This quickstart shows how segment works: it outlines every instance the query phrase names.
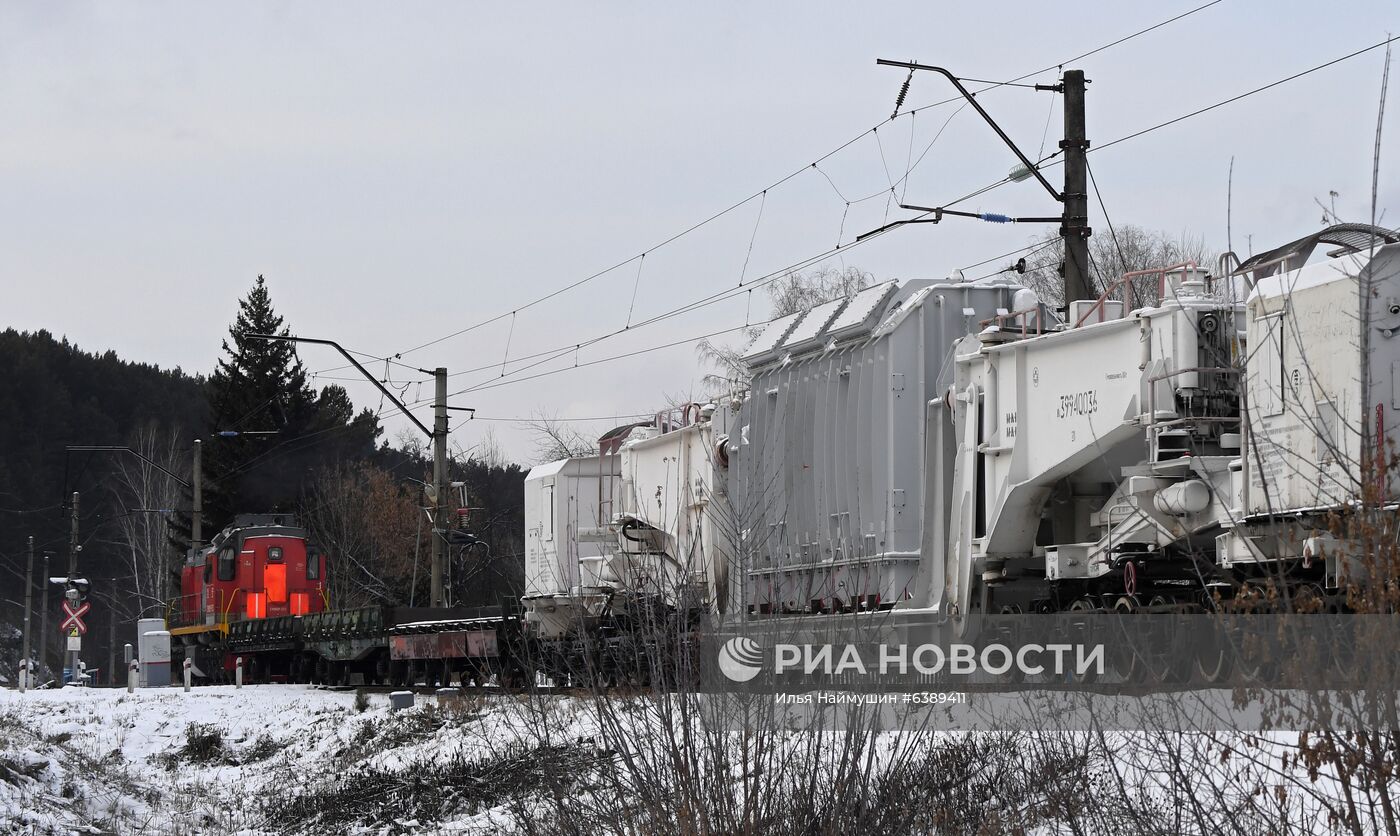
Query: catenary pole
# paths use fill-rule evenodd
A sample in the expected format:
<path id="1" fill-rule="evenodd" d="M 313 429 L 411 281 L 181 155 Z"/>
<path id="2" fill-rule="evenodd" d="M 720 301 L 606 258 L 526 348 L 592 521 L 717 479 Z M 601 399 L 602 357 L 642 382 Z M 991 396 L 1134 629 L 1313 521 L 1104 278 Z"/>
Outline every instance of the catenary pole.
<path id="1" fill-rule="evenodd" d="M 447 369 L 439 366 L 435 371 L 434 427 L 433 431 L 435 507 L 433 525 L 430 590 L 431 607 L 446 607 L 444 576 L 445 556 L 447 547 L 448 481 L 447 454 L 448 418 L 447 401 Z"/>
<path id="2" fill-rule="evenodd" d="M 1065 158 L 1064 175 L 1062 237 L 1064 242 L 1065 260 L 1063 267 L 1065 303 L 1067 307 L 1077 300 L 1093 299 L 1097 296 L 1092 287 L 1089 269 L 1088 239 L 1092 233 L 1088 225 L 1087 172 L 1087 151 L 1090 145 L 1086 137 L 1085 112 L 1085 97 L 1086 79 L 1082 70 L 1065 70 L 1062 80 L 1064 100 L 1064 138 L 1061 144 Z"/>
<path id="3" fill-rule="evenodd" d="M 197 558 L 202 545 L 202 507 L 202 443 L 201 439 L 195 439 L 193 451 L 192 481 L 192 502 L 191 541 L 192 555 Z M 172 597 L 178 595 L 177 591 Z"/>
<path id="4" fill-rule="evenodd" d="M 447 406 L 447 368 L 439 367 L 432 372 L 435 378 L 434 427 L 430 431 L 394 393 L 388 389 L 342 346 L 331 340 L 284 335 L 246 333 L 245 338 L 323 345 L 334 348 L 388 399 L 411 422 L 433 441 L 434 469 L 433 487 L 436 493 L 433 546 L 431 559 L 430 606 L 445 606 L 443 576 L 446 548 L 449 481 L 447 457 L 448 411 L 454 409 L 472 412 L 471 408 Z M 418 369 L 426 374 L 428 370 Z"/>

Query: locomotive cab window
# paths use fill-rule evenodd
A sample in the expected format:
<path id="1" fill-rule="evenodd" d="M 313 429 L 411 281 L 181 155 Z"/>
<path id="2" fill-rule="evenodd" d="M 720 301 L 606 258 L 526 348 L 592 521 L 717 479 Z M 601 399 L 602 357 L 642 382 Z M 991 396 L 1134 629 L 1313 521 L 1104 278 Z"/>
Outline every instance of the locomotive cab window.
<path id="1" fill-rule="evenodd" d="M 307 553 L 306 562 L 306 578 L 309 580 L 316 580 L 320 578 L 320 571 L 321 555 L 318 549 L 309 549 Z"/>
<path id="2" fill-rule="evenodd" d="M 212 579 L 214 559 L 211 555 L 206 560 L 203 573 L 203 582 L 207 585 Z"/>
<path id="3" fill-rule="evenodd" d="M 217 576 L 219 581 L 230 581 L 234 580 L 236 573 L 236 555 L 232 549 L 227 549 L 219 553 L 218 558 Z"/>
<path id="4" fill-rule="evenodd" d="M 281 547 L 273 546 L 268 549 L 267 558 L 269 562 L 277 563 L 283 561 L 283 551 Z"/>

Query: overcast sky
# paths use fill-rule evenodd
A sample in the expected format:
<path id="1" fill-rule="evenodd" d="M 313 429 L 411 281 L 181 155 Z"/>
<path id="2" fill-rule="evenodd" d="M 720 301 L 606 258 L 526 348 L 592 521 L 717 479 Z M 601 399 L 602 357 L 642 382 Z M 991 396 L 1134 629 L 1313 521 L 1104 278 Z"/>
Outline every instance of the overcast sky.
<path id="1" fill-rule="evenodd" d="M 812 169 L 808 164 L 888 118 L 904 73 L 875 65 L 875 58 L 918 59 L 975 79 L 1005 79 L 1067 60 L 1201 3 L 705 3 L 129 4 L 18 3 L 0 3 L 0 327 L 49 330 L 87 349 L 204 374 L 212 370 L 237 304 L 260 272 L 268 278 L 276 305 L 295 332 L 384 357 L 504 313 L 628 259 L 806 166 L 805 172 L 663 248 L 549 301 L 403 357 L 412 366 L 483 370 L 453 376 L 452 391 L 490 384 L 452 399 L 488 418 L 611 416 L 653 411 L 666 396 L 699 389 L 694 349 L 690 344 L 530 380 L 521 378 L 575 363 L 573 354 L 527 371 L 505 358 L 581 343 L 804 260 L 885 222 L 891 181 L 911 204 L 939 205 L 1004 177 L 1015 160 L 969 108 L 945 123 L 957 106 L 936 107 L 889 123 Z M 1344 219 L 1367 220 L 1383 50 L 1377 50 L 1240 102 L 1090 155 L 1112 221 L 1198 236 L 1225 248 L 1227 172 L 1234 157 L 1233 247 L 1262 251 L 1316 229 L 1330 190 Z M 1318 4 L 1227 1 L 1074 64 L 1089 73 L 1088 133 L 1095 146 L 1375 43 L 1400 28 L 1400 6 L 1389 0 L 1324 11 Z M 952 221 L 904 228 L 827 261 L 867 269 L 878 279 L 933 278 L 1026 244 L 1040 229 Z M 579 363 L 647 348 L 767 318 L 761 289 L 607 339 L 578 352 Z M 1055 95 L 1004 87 L 979 99 L 1028 153 L 1054 150 L 1061 119 Z M 1011 214 L 1054 214 L 1059 210 L 1033 180 L 991 191 L 962 207 Z M 1393 87 L 1379 203 L 1400 227 L 1400 92 Z M 482 421 L 456 424 L 453 441 L 468 449 L 492 426 L 511 453 L 528 460 L 532 446 L 521 424 Z M 949 97 L 946 80 L 916 76 L 906 110 Z M 431 397 L 417 372 L 389 367 L 408 399 Z M 313 372 L 343 365 L 326 348 L 301 351 Z M 381 399 L 367 383 L 343 381 L 359 405 L 379 408 Z M 1107 231 L 1096 203 L 1090 223 Z"/>

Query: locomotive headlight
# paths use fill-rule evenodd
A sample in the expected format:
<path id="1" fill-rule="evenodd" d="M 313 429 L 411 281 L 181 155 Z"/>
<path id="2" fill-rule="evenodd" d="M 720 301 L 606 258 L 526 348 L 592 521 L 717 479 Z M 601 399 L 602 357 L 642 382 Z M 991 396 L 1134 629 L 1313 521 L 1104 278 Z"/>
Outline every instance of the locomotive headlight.
<path id="1" fill-rule="evenodd" d="M 274 547 L 269 547 L 268 554 L 268 562 L 281 562 L 283 559 L 283 551 L 281 547 Z"/>

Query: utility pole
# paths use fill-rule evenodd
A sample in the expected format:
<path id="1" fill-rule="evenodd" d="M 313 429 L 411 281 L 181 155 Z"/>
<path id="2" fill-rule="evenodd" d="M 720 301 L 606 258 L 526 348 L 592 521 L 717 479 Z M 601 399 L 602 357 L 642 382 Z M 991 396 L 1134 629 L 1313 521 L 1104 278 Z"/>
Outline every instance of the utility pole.
<path id="1" fill-rule="evenodd" d="M 945 68 L 905 61 L 878 59 L 877 64 L 940 74 L 947 79 L 1015 155 L 1020 162 L 1007 179 L 1015 183 L 1033 176 L 1053 199 L 1062 205 L 1060 217 L 1011 217 L 1001 214 L 959 211 L 946 208 L 899 204 L 901 208 L 924 212 L 921 217 L 895 221 L 857 236 L 859 240 L 904 224 L 939 223 L 945 215 L 974 218 L 997 223 L 1028 223 L 1059 222 L 1064 249 L 1064 261 L 1060 266 L 1067 314 L 1075 301 L 1096 299 L 1089 270 L 1088 241 L 1092 231 L 1088 224 L 1088 172 L 1086 156 L 1090 144 L 1086 138 L 1085 109 L 1086 80 L 1082 70 L 1066 70 L 1057 85 L 1034 85 L 1034 90 L 1061 93 L 1064 97 L 1064 138 L 1060 143 L 1065 165 L 1064 191 L 1056 191 L 1039 168 L 1014 142 L 963 84 L 961 79 Z M 908 88 L 908 80 L 896 103 L 896 114 Z"/>
<path id="2" fill-rule="evenodd" d="M 47 666 L 49 659 L 47 655 L 48 651 L 50 622 L 48 617 L 49 607 L 48 580 L 50 576 L 49 559 L 49 551 L 44 551 L 43 556 L 42 586 L 44 593 L 41 597 L 41 621 L 39 659 L 43 666 Z"/>
<path id="3" fill-rule="evenodd" d="M 32 577 L 34 558 L 34 537 L 30 535 L 27 541 L 27 563 L 24 608 L 23 639 L 23 662 L 21 686 L 21 690 L 27 688 L 31 679 L 30 670 L 32 665 L 31 656 L 31 628 L 32 594 L 33 586 Z"/>
<path id="4" fill-rule="evenodd" d="M 107 667 L 109 683 L 114 686 L 118 683 L 116 674 L 115 661 L 116 656 L 115 652 L 116 622 L 117 615 L 114 602 L 109 600 L 108 605 L 109 640 L 108 666 Z"/>
<path id="5" fill-rule="evenodd" d="M 202 545 L 202 443 L 201 439 L 194 439 L 192 478 L 192 508 L 191 531 L 191 545 L 193 557 L 197 558 Z M 178 588 L 171 597 L 175 598 L 179 595 Z"/>
<path id="6" fill-rule="evenodd" d="M 434 457 L 433 501 L 435 510 L 431 560 L 430 606 L 438 607 L 445 606 L 444 568 L 446 564 L 450 482 L 447 462 L 448 410 L 475 412 L 469 407 L 448 407 L 447 402 L 447 368 L 439 367 L 432 372 L 435 378 L 434 427 L 430 431 L 394 393 L 388 389 L 353 356 L 335 341 L 286 335 L 246 333 L 245 338 L 324 345 L 334 348 L 390 401 L 422 432 L 432 440 Z M 418 369 L 421 373 L 428 374 L 426 369 Z"/>
<path id="7" fill-rule="evenodd" d="M 68 577 L 70 579 L 77 577 L 77 557 L 79 549 L 79 492 L 74 491 L 71 498 L 70 513 L 70 527 Z"/>
<path id="8" fill-rule="evenodd" d="M 67 578 L 69 582 L 68 590 L 72 591 L 72 580 L 78 576 L 77 569 L 77 563 L 78 553 L 81 548 L 79 541 L 79 492 L 73 491 L 71 502 L 69 556 Z M 70 681 L 76 682 L 78 674 L 77 667 L 79 652 L 66 650 L 68 644 L 65 644 L 65 652 L 70 672 Z"/>
<path id="9" fill-rule="evenodd" d="M 449 487 L 447 460 L 448 413 L 447 402 L 447 369 L 439 366 L 435 371 L 434 427 L 433 431 L 435 508 L 433 526 L 430 591 L 431 607 L 446 607 L 444 579 L 444 570 L 446 565 L 448 518 L 448 501 Z"/>
<path id="10" fill-rule="evenodd" d="M 1064 138 L 1060 145 L 1064 152 L 1063 220 L 1060 232 L 1064 243 L 1065 261 L 1062 267 L 1066 309 L 1076 300 L 1093 299 L 1098 295 L 1093 291 L 1089 270 L 1088 239 L 1093 232 L 1088 225 L 1087 172 L 1086 154 L 1090 144 L 1086 138 L 1085 105 L 1086 82 L 1083 70 L 1065 70 L 1062 80 L 1064 103 Z"/>

